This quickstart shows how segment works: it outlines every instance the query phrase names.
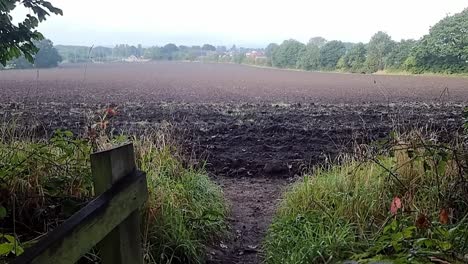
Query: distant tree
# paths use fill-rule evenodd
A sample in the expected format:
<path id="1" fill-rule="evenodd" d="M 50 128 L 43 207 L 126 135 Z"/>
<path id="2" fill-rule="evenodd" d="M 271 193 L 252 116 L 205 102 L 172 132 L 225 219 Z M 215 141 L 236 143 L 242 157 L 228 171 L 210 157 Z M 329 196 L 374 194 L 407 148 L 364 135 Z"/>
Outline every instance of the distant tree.
<path id="1" fill-rule="evenodd" d="M 35 29 L 39 24 L 41 22 L 45 20 L 51 13 L 63 15 L 62 10 L 55 7 L 49 2 L 42 0 L 0 0 L 0 64 L 4 65 L 12 59 L 17 58 L 23 55 L 29 62 L 33 63 L 33 55 L 38 52 L 38 48 L 35 45 L 34 41 L 38 41 L 44 38 L 42 34 Z M 25 19 L 18 23 L 13 23 L 13 18 L 11 15 L 14 9 L 20 5 L 28 10 L 33 11 L 26 15 Z"/>
<path id="2" fill-rule="evenodd" d="M 365 68 L 366 54 L 367 53 L 366 46 L 362 43 L 357 43 L 342 57 L 340 59 L 337 64 L 337 68 L 341 70 L 355 72 L 366 72 Z"/>
<path id="3" fill-rule="evenodd" d="M 315 70 L 319 69 L 320 65 L 320 50 L 318 46 L 314 44 L 310 43 L 308 43 L 305 50 L 301 55 L 298 64 L 299 68 L 306 70 Z"/>
<path id="4" fill-rule="evenodd" d="M 399 42 L 395 43 L 395 44 L 392 50 L 387 56 L 385 62 L 385 68 L 388 69 L 398 69 L 403 70 L 405 61 L 409 57 L 411 52 L 416 45 L 417 45 L 417 41 L 413 40 L 402 40 Z"/>
<path id="5" fill-rule="evenodd" d="M 34 65 L 38 68 L 42 68 L 57 67 L 59 62 L 63 61 L 61 57 L 58 53 L 57 49 L 55 49 L 51 40 L 45 39 L 40 41 L 35 45 L 39 48 L 39 50 L 35 57 L 35 61 Z"/>
<path id="6" fill-rule="evenodd" d="M 30 62 L 23 56 L 22 56 L 9 61 L 7 65 L 15 69 L 27 69 L 32 68 L 35 66 Z"/>
<path id="7" fill-rule="evenodd" d="M 311 44 L 316 46 L 320 48 L 326 44 L 327 42 L 327 40 L 325 38 L 318 36 L 317 37 L 313 37 L 309 40 L 308 44 Z"/>
<path id="8" fill-rule="evenodd" d="M 385 69 L 385 63 L 386 57 L 393 49 L 395 43 L 387 33 L 380 31 L 373 35 L 368 45 L 368 50 L 366 62 L 366 66 L 370 72 L 374 72 Z"/>
<path id="9" fill-rule="evenodd" d="M 237 52 L 237 48 L 235 44 L 228 50 L 232 52 Z"/>
<path id="10" fill-rule="evenodd" d="M 128 55 L 130 56 L 134 55 L 132 56 L 138 56 L 138 48 L 132 45 L 133 46 L 128 46 Z"/>
<path id="11" fill-rule="evenodd" d="M 161 48 L 160 48 L 156 46 L 151 46 L 153 47 L 146 48 L 143 56 L 145 57 L 143 58 L 154 60 L 161 60 L 163 56 L 162 55 Z"/>
<path id="12" fill-rule="evenodd" d="M 343 42 L 344 47 L 345 45 L 346 51 L 352 50 L 351 49 L 358 43 L 348 42 Z"/>
<path id="13" fill-rule="evenodd" d="M 332 40 L 334 41 L 327 42 L 320 50 L 320 65 L 323 69 L 328 70 L 333 70 L 335 69 L 339 59 L 343 56 L 345 55 L 346 51 L 344 44 L 340 41 Z"/>
<path id="14" fill-rule="evenodd" d="M 265 56 L 267 57 L 267 61 L 266 64 L 270 66 L 274 66 L 275 65 L 273 60 L 272 59 L 273 54 L 275 50 L 279 47 L 279 45 L 275 43 L 270 43 L 265 49 Z"/>
<path id="15" fill-rule="evenodd" d="M 139 57 L 143 56 L 143 48 L 141 44 L 138 44 L 137 48 L 137 52 L 136 56 Z"/>
<path id="16" fill-rule="evenodd" d="M 217 46 L 216 49 L 217 52 L 220 53 L 225 53 L 227 50 L 226 46 Z"/>
<path id="17" fill-rule="evenodd" d="M 216 47 L 212 45 L 208 44 L 204 44 L 202 47 L 202 50 L 207 51 L 216 51 Z"/>
<path id="18" fill-rule="evenodd" d="M 97 60 L 104 61 L 110 59 L 111 56 L 112 58 L 112 49 L 107 47 L 97 46 L 98 47 L 94 47 L 91 51 L 91 57 Z M 86 47 L 88 52 L 89 52 L 89 48 Z"/>
<path id="19" fill-rule="evenodd" d="M 40 41 L 34 41 L 34 45 L 40 50 L 34 55 L 34 64 L 30 63 L 24 56 L 17 58 L 9 62 L 14 68 L 22 69 L 35 67 L 36 68 L 47 68 L 54 67 L 58 66 L 58 63 L 62 61 L 62 59 L 57 50 L 53 45 L 52 40 L 44 39 Z"/>
<path id="20" fill-rule="evenodd" d="M 161 48 L 161 51 L 164 53 L 170 53 L 177 52 L 179 50 L 177 46 L 175 44 L 171 43 L 170 43 L 168 44 L 167 44 Z"/>
<path id="21" fill-rule="evenodd" d="M 275 66 L 283 68 L 297 68 L 300 57 L 306 49 L 306 46 L 302 43 L 293 39 L 285 40 L 279 47 L 275 49 L 272 55 L 272 59 Z"/>
<path id="22" fill-rule="evenodd" d="M 164 58 L 170 60 L 172 60 L 176 54 L 175 53 L 179 50 L 177 46 L 175 44 L 171 43 L 170 43 L 168 44 L 167 44 L 161 48 L 161 53 Z"/>
<path id="23" fill-rule="evenodd" d="M 240 64 L 243 63 L 246 58 L 246 57 L 245 53 L 238 53 L 234 54 L 233 58 L 233 62 L 236 63 Z"/>
<path id="24" fill-rule="evenodd" d="M 183 45 L 181 45 L 178 47 L 179 51 L 186 51 L 191 49 L 191 47 Z"/>
<path id="25" fill-rule="evenodd" d="M 265 56 L 270 57 L 271 57 L 275 49 L 276 49 L 280 46 L 278 44 L 274 43 L 270 43 L 265 49 Z"/>
<path id="26" fill-rule="evenodd" d="M 468 8 L 461 12 L 452 16 L 448 16 L 440 21 L 431 28 L 428 35 L 423 37 L 412 51 L 406 66 L 412 65 L 411 71 L 417 73 L 425 71 L 436 72 L 457 73 L 468 72 Z"/>

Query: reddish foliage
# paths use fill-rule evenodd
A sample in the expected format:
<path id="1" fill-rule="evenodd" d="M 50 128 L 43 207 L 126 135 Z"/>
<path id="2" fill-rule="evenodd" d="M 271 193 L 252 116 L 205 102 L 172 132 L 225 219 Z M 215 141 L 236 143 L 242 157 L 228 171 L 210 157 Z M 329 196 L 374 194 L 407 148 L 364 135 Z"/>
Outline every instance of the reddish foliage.
<path id="1" fill-rule="evenodd" d="M 448 210 L 444 208 L 442 209 L 441 210 L 439 214 L 439 221 L 440 223 L 445 225 L 448 224 L 449 220 L 449 217 Z"/>
<path id="2" fill-rule="evenodd" d="M 108 117 L 112 117 L 116 115 L 117 113 L 115 109 L 115 108 L 110 107 L 105 110 L 107 111 L 105 111 Z"/>
<path id="3" fill-rule="evenodd" d="M 422 229 L 426 229 L 430 227 L 430 222 L 428 218 L 425 214 L 420 213 L 417 219 L 415 224 L 417 228 Z"/>
<path id="4" fill-rule="evenodd" d="M 401 201 L 401 199 L 400 198 L 396 196 L 393 200 L 390 207 L 390 213 L 391 211 L 392 215 L 396 215 L 398 211 L 399 208 L 400 210 L 402 206 Z"/>

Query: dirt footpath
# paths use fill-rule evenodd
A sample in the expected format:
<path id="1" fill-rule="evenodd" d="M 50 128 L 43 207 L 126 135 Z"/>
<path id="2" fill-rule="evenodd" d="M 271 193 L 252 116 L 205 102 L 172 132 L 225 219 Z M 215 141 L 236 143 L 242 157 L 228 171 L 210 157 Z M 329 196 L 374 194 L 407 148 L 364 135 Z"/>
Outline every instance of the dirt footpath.
<path id="1" fill-rule="evenodd" d="M 255 178 L 233 178 L 223 177 L 216 180 L 224 190 L 225 197 L 230 206 L 231 212 L 229 219 L 230 228 L 229 237 L 222 241 L 214 247 L 208 250 L 208 263 L 225 263 L 229 264 L 240 263 L 261 263 L 262 255 L 261 245 L 267 229 L 272 219 L 281 196 L 289 181 L 283 178 Z"/>

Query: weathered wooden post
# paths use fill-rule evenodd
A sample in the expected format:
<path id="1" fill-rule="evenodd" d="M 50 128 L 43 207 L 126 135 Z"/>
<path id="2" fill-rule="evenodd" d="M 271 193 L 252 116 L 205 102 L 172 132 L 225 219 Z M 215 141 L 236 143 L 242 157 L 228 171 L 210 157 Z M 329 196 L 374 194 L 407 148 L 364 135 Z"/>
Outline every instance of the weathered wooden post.
<path id="1" fill-rule="evenodd" d="M 119 225 L 110 232 L 98 245 L 100 249 L 102 261 L 103 264 L 118 264 L 143 263 L 140 230 L 140 222 L 141 216 L 137 208 Z M 109 189 L 115 183 L 120 179 L 136 171 L 136 167 L 133 144 L 127 144 L 120 147 L 105 151 L 98 152 L 91 155 L 91 165 L 94 184 L 95 194 L 98 195 L 103 193 Z"/>
<path id="2" fill-rule="evenodd" d="M 101 247 L 102 263 L 107 264 L 142 264 L 142 252 L 140 236 L 140 217 L 139 209 L 147 201 L 148 192 L 145 172 L 136 170 L 133 144 L 128 144 L 120 147 L 92 154 L 91 159 L 95 189 L 97 196 L 85 206 L 52 231 L 14 260 L 12 264 L 71 264 L 76 262 L 97 244 Z"/>

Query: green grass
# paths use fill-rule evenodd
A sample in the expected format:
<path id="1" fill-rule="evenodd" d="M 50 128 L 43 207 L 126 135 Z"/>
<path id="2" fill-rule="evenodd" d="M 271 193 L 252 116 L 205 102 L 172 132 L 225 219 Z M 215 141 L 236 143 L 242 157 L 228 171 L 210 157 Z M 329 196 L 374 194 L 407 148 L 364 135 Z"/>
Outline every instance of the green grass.
<path id="1" fill-rule="evenodd" d="M 16 132 L 17 128 L 15 124 L 4 124 L 0 138 L 0 222 L 0 260 L 14 257 L 15 251 L 11 249 L 11 245 L 16 244 L 22 247 L 26 247 L 36 242 L 39 235 L 56 226 L 56 222 L 65 219 L 84 205 L 93 195 L 93 191 L 89 157 L 93 148 L 102 149 L 129 139 L 123 136 L 115 137 L 111 140 L 101 134 L 94 141 L 83 138 L 77 138 L 69 132 L 58 132 L 49 140 L 35 138 L 26 134 Z M 140 137 L 134 137 L 135 153 L 138 167 L 147 173 L 149 196 L 148 202 L 142 215 L 143 221 L 142 234 L 146 263 L 204 263 L 205 246 L 223 234 L 226 228 L 225 219 L 226 209 L 221 189 L 209 179 L 205 170 L 191 166 L 180 153 L 178 146 L 166 130 Z M 96 255 L 89 255 L 88 259 L 96 259 Z M 16 236 L 17 242 L 9 241 Z M 23 253 L 19 249 L 15 253 Z"/>
<path id="2" fill-rule="evenodd" d="M 144 238 L 147 259 L 152 263 L 203 263 L 205 255 L 205 245 L 223 234 L 226 228 L 225 217 L 227 210 L 225 206 L 221 189 L 210 180 L 204 170 L 184 167 L 179 159 L 174 158 L 174 150 L 172 145 L 165 144 L 156 144 L 151 140 L 145 139 L 137 142 L 136 146 L 139 166 L 142 170 L 147 172 L 150 197 L 148 204 L 148 209 L 145 217 Z"/>
<path id="3" fill-rule="evenodd" d="M 450 77 L 468 77 L 468 73 L 451 73 L 431 72 L 425 72 L 418 74 L 412 73 L 407 71 L 395 69 L 388 69 L 380 71 L 374 73 L 374 74 L 379 75 L 397 75 L 416 76 L 431 76 Z"/>
<path id="4" fill-rule="evenodd" d="M 367 161 L 358 161 L 350 159 L 328 169 L 318 169 L 293 185 L 286 194 L 269 229 L 264 242 L 265 263 L 335 263 L 351 259 L 364 263 L 375 261 L 390 260 L 396 263 L 429 263 L 429 257 L 435 257 L 448 260 L 454 263 L 463 263 L 464 254 L 468 253 L 468 233 L 465 216 L 468 212 L 468 201 L 462 188 L 456 186 L 460 179 L 459 168 L 454 162 L 450 153 L 440 146 L 432 148 L 426 145 L 425 148 L 401 142 L 386 155 L 382 155 Z M 395 216 L 390 212 L 390 206 L 395 196 L 402 200 L 402 207 Z M 451 212 L 449 224 L 440 222 L 439 213 L 443 207 Z"/>

